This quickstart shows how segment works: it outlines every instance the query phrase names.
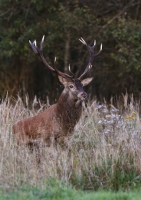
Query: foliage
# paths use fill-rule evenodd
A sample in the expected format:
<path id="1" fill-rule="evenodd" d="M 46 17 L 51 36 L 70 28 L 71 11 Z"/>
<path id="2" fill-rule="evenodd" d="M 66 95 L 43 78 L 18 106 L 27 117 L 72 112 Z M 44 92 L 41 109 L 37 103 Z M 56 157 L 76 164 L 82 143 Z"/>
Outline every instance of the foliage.
<path id="1" fill-rule="evenodd" d="M 44 34 L 46 35 L 44 50 L 45 57 L 50 64 L 53 65 L 54 57 L 57 57 L 57 67 L 63 71 L 68 72 L 68 65 L 71 64 L 72 71 L 77 75 L 83 72 L 85 66 L 88 61 L 88 53 L 85 48 L 79 43 L 78 38 L 83 37 L 90 45 L 95 38 L 98 42 L 97 50 L 101 42 L 103 43 L 103 52 L 95 62 L 91 75 L 95 77 L 94 81 L 89 89 L 90 95 L 96 95 L 99 99 L 105 97 L 108 101 L 112 95 L 118 95 L 127 90 L 129 93 L 133 93 L 137 96 L 140 91 L 140 75 L 141 71 L 140 60 L 140 48 L 141 32 L 140 24 L 141 14 L 140 16 L 141 5 L 140 1 L 133 0 L 115 1 L 110 0 L 106 1 L 101 0 L 87 1 L 56 1 L 58 0 L 49 1 L 41 0 L 40 2 L 35 0 L 29 1 L 25 0 L 21 1 L 17 0 L 0 0 L 0 24 L 1 28 L 0 39 L 0 70 L 0 96 L 5 95 L 8 91 L 10 95 L 17 95 L 18 92 L 23 97 L 27 92 L 32 99 L 36 95 L 44 100 L 48 94 L 51 98 L 56 99 L 57 77 L 45 68 L 38 56 L 33 53 L 28 43 L 29 38 L 32 42 L 35 38 L 39 42 Z"/>

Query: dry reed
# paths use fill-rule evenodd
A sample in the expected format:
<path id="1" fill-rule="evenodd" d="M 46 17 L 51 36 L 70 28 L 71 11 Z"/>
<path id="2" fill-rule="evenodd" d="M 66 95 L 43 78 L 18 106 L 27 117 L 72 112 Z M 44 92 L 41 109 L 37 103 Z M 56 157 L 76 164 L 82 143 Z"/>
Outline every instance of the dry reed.
<path id="1" fill-rule="evenodd" d="M 0 103 L 0 184 L 2 188 L 12 188 L 18 186 L 27 185 L 44 187 L 45 182 L 48 178 L 52 177 L 58 180 L 62 180 L 75 186 L 76 188 L 97 190 L 98 189 L 112 189 L 116 190 L 123 189 L 128 189 L 132 187 L 136 187 L 141 181 L 141 124 L 139 116 L 139 106 L 136 102 L 134 106 L 134 99 L 131 100 L 130 104 L 127 104 L 127 94 L 123 96 L 124 102 L 124 108 L 115 108 L 112 104 L 107 106 L 106 104 L 100 105 L 95 101 L 87 105 L 84 109 L 82 117 L 80 121 L 76 126 L 74 135 L 67 141 L 68 145 L 68 148 L 63 148 L 59 145 L 57 151 L 53 146 L 49 147 L 43 146 L 41 144 L 40 151 L 41 163 L 38 167 L 36 160 L 36 152 L 31 153 L 27 147 L 22 146 L 18 146 L 12 133 L 12 125 L 19 120 L 31 116 L 43 111 L 48 105 L 43 105 L 35 99 L 29 110 L 29 102 L 27 97 L 24 105 L 20 97 L 16 100 L 14 105 L 10 103 L 10 98 L 6 97 L 7 98 Z"/>

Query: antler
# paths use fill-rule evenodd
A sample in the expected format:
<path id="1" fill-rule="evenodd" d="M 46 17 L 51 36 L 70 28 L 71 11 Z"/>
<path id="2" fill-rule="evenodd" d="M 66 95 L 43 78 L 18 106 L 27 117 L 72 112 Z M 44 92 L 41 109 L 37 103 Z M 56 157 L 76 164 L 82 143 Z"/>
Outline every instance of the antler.
<path id="1" fill-rule="evenodd" d="M 82 37 L 80 37 L 82 38 L 78 40 L 83 43 L 85 45 L 86 45 L 90 53 L 90 58 L 88 64 L 85 69 L 83 73 L 82 74 L 78 79 L 81 80 L 83 76 L 91 70 L 92 66 L 93 59 L 95 58 L 101 53 L 102 49 L 102 45 L 101 43 L 100 49 L 98 53 L 94 54 L 94 49 L 96 45 L 96 41 L 94 39 L 94 45 L 92 47 L 88 45 Z"/>
<path id="2" fill-rule="evenodd" d="M 73 76 L 71 76 L 65 73 L 61 72 L 58 70 L 57 69 L 55 65 L 55 68 L 52 68 L 47 62 L 44 57 L 43 52 L 43 46 L 45 35 L 42 37 L 42 39 L 40 43 L 40 48 L 37 47 L 36 40 L 34 40 L 33 44 L 29 39 L 29 42 L 31 46 L 33 51 L 34 51 L 37 55 L 38 53 L 41 58 L 43 62 L 51 71 L 55 72 L 61 76 L 65 78 L 73 79 L 74 78 L 74 74 Z"/>

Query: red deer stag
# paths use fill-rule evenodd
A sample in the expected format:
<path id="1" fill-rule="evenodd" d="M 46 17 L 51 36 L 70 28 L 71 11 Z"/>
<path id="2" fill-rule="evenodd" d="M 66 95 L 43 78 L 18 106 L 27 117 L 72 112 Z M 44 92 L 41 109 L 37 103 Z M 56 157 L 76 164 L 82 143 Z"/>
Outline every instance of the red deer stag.
<path id="1" fill-rule="evenodd" d="M 71 75 L 61 72 L 55 67 L 54 68 L 49 65 L 45 59 L 43 55 L 43 51 L 44 35 L 40 44 L 40 48 L 38 48 L 35 40 L 33 43 L 29 41 L 33 51 L 40 56 L 44 64 L 52 71 L 58 74 L 59 81 L 64 85 L 64 89 L 57 103 L 52 105 L 43 112 L 33 117 L 22 120 L 16 123 L 13 127 L 13 131 L 19 143 L 26 144 L 32 144 L 35 142 L 42 140 L 47 143 L 50 143 L 51 138 L 54 138 L 55 143 L 60 137 L 63 138 L 67 136 L 71 136 L 73 134 L 74 128 L 76 124 L 79 120 L 81 115 L 82 109 L 82 103 L 87 97 L 87 93 L 83 90 L 83 86 L 87 85 L 91 82 L 93 78 L 89 78 L 82 80 L 83 76 L 90 71 L 92 67 L 92 63 L 93 59 L 99 55 L 102 50 L 102 43 L 98 53 L 94 54 L 94 49 L 96 44 L 95 40 L 92 47 L 85 42 L 83 38 L 79 39 L 88 49 L 90 54 L 90 58 L 88 63 L 84 71 L 79 78 L 74 78 L 74 74 L 69 70 L 71 73 Z"/>

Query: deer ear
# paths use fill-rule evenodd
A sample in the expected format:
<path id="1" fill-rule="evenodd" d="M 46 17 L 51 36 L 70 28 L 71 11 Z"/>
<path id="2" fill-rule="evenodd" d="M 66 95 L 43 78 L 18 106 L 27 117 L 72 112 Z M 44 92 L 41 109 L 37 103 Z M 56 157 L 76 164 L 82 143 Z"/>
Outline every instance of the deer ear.
<path id="1" fill-rule="evenodd" d="M 61 76 L 58 76 L 60 82 L 65 86 L 67 85 L 68 81 L 67 79 Z"/>
<path id="2" fill-rule="evenodd" d="M 93 77 L 91 78 L 87 78 L 81 81 L 82 85 L 85 86 L 89 84 L 93 79 Z"/>

